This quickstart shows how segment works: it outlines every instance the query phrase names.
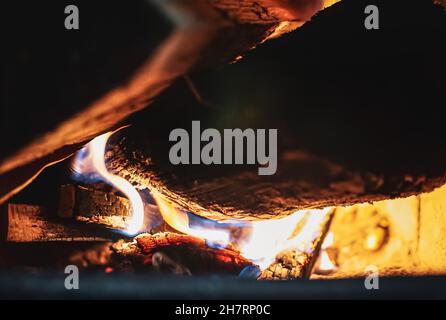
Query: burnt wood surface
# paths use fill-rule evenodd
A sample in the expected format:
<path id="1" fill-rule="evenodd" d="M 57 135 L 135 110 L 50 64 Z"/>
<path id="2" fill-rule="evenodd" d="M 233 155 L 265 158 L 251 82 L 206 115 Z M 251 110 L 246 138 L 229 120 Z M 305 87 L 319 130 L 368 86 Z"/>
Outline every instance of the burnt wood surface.
<path id="1" fill-rule="evenodd" d="M 442 113 L 446 99 L 445 67 L 440 58 L 446 54 L 446 13 L 443 8 L 424 1 L 415 1 L 409 5 L 378 1 L 383 16 L 381 29 L 374 33 L 363 28 L 363 1 L 344 1 L 324 11 L 301 28 L 250 52 L 241 61 L 212 72 L 197 73 L 190 77 L 202 100 L 198 99 L 188 92 L 185 85 L 179 82 L 163 94 L 152 107 L 133 120 L 134 128 L 121 132 L 121 139 L 112 143 L 108 166 L 114 172 L 128 179 L 140 188 L 155 188 L 174 203 L 197 214 L 216 219 L 265 219 L 289 214 L 300 209 L 351 204 L 406 196 L 431 191 L 445 183 L 446 135 Z M 168 154 L 171 144 L 167 137 L 173 128 L 184 128 L 190 132 L 191 120 L 202 120 L 201 128 L 278 128 L 279 149 L 277 174 L 270 176 L 257 176 L 257 166 L 238 166 L 170 165 Z"/>
<path id="2" fill-rule="evenodd" d="M 81 186 L 69 185 L 63 185 L 60 189 L 60 195 L 58 213 L 59 217 L 64 218 L 70 218 L 77 221 L 95 225 L 101 225 L 109 228 L 126 229 L 128 222 L 132 216 L 132 209 L 130 201 L 126 198 L 111 192 L 107 192 Z M 144 202 L 144 222 L 140 231 L 148 231 L 160 226 L 162 220 L 157 206 L 153 204 Z"/>
<path id="3" fill-rule="evenodd" d="M 138 236 L 131 242 L 117 242 L 112 247 L 116 254 L 115 260 L 123 259 L 131 261 L 132 267 L 138 269 L 142 268 L 155 270 L 161 268 L 160 264 L 162 264 L 160 257 L 157 253 L 161 253 L 164 260 L 177 269 L 179 267 L 190 272 L 180 272 L 184 274 L 201 275 L 208 274 L 227 274 L 238 275 L 245 267 L 254 266 L 252 262 L 240 255 L 240 253 L 231 249 L 216 249 L 211 247 L 206 244 L 205 240 L 191 236 L 170 232 L 152 234 L 142 234 Z M 169 270 L 169 272 L 180 273 L 177 271 L 173 270 Z"/>

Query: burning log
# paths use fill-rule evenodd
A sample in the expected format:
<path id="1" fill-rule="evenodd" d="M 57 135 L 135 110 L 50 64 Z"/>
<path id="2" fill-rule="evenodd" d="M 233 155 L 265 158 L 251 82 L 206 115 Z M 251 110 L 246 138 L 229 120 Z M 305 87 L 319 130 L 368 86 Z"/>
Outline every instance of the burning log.
<path id="1" fill-rule="evenodd" d="M 109 228 L 126 229 L 128 220 L 131 218 L 132 214 L 130 201 L 126 198 L 117 195 L 111 192 L 106 192 L 81 186 L 69 185 L 62 185 L 60 191 L 60 197 L 58 215 L 63 218 L 73 218 L 77 221 L 84 222 L 90 224 L 102 225 Z M 154 205 L 147 203 L 144 206 L 145 222 L 141 230 L 151 229 L 161 224 L 161 218 L 159 214 L 158 208 Z"/>
<path id="2" fill-rule="evenodd" d="M 380 37 L 357 35 L 354 31 L 358 16 L 351 17 L 352 12 L 363 14 L 356 3 L 347 1 L 327 10 L 331 15 L 320 14 L 304 27 L 260 49 L 250 52 L 245 60 L 217 71 L 191 75 L 204 100 L 213 107 L 206 108 L 178 83 L 172 86 L 147 110 L 134 123 L 134 128 L 126 132 L 123 140 L 114 143 L 108 166 L 114 173 L 127 178 L 139 188 L 154 188 L 180 207 L 209 218 L 222 220 L 232 218 L 252 220 L 276 218 L 302 209 L 347 205 L 403 197 L 430 191 L 446 183 L 446 151 L 443 142 L 446 138 L 442 119 L 434 112 L 446 98 L 442 85 L 445 72 L 434 59 L 428 64 L 433 76 L 429 80 L 411 81 L 425 78 L 423 58 L 413 62 L 411 57 L 422 49 L 429 56 L 439 55 L 437 49 L 446 54 L 446 48 L 442 40 L 446 35 L 446 14 L 443 9 L 426 2 L 402 7 L 410 13 L 401 15 L 395 2 L 385 4 L 394 14 L 390 33 L 384 37 L 390 44 L 397 34 L 404 40 L 404 54 L 397 46 L 372 68 L 374 78 L 370 81 L 358 64 L 376 60 L 373 52 L 367 57 L 351 52 L 349 45 L 353 33 L 364 47 L 380 47 Z M 278 160 L 276 175 L 259 177 L 256 166 L 172 165 L 169 160 L 169 132 L 175 128 L 191 128 L 191 120 L 200 120 L 203 128 L 278 128 Z M 410 27 L 404 17 L 418 14 L 423 23 L 419 25 L 422 46 L 408 34 Z M 383 90 L 380 81 L 386 72 L 391 72 L 392 86 Z M 335 54 L 338 64 L 325 57 L 335 47 L 339 47 L 340 53 Z M 349 28 L 339 26 L 332 30 L 338 20 L 344 21 Z M 413 70 L 418 76 L 409 75 L 401 70 Z M 429 110 L 420 110 L 420 105 L 429 105 Z M 364 78 L 364 84 L 358 84 L 358 78 Z M 332 87 L 341 80 L 343 85 Z M 323 82 L 329 74 L 330 81 Z M 431 34 L 431 24 L 435 32 Z M 253 95 L 253 90 L 261 96 Z"/>
<path id="3" fill-rule="evenodd" d="M 113 193 L 109 193 L 80 186 L 68 185 L 62 185 L 60 191 L 60 204 L 58 213 L 60 217 L 92 217 L 96 215 L 99 216 L 118 216 L 123 219 L 130 215 L 130 204 L 127 198 L 118 196 Z"/>
<path id="4" fill-rule="evenodd" d="M 312 259 L 313 255 L 304 252 L 300 252 L 296 250 L 288 250 L 283 252 L 276 257 L 276 261 L 272 264 L 259 275 L 259 280 L 283 280 L 298 279 L 305 278 L 305 271 L 310 263 Z"/>
<path id="5" fill-rule="evenodd" d="M 95 223 L 105 225 L 114 228 L 124 229 L 126 225 L 126 220 L 131 214 L 131 207 L 128 199 L 115 195 L 115 194 L 73 185 L 65 185 L 61 186 L 59 208 L 58 213 L 60 217 L 65 217 L 74 218 L 79 221 L 83 221 L 89 223 Z"/>
<path id="6" fill-rule="evenodd" d="M 207 274 L 211 273 L 222 274 L 229 274 L 238 275 L 245 267 L 254 266 L 252 262 L 242 256 L 236 251 L 228 248 L 222 249 L 213 248 L 206 244 L 205 240 L 191 236 L 168 232 L 163 233 L 152 234 L 144 234 L 137 236 L 133 242 L 119 242 L 113 245 L 113 249 L 116 253 L 118 259 L 130 260 L 134 268 L 152 268 L 156 270 L 167 268 L 174 271 L 178 274 Z"/>
<path id="7" fill-rule="evenodd" d="M 0 215 L 2 228 L 3 229 L 2 236 L 3 241 L 12 242 L 36 242 L 59 241 L 106 241 L 117 237 L 100 228 L 93 228 L 67 221 L 61 221 L 56 219 L 48 214 L 43 207 L 23 204 L 13 204 L 9 203 L 2 206 Z"/>
<path id="8" fill-rule="evenodd" d="M 107 166 L 111 172 L 125 178 L 139 189 L 153 189 L 162 194 L 166 199 L 191 212 L 215 220 L 224 220 L 230 218 L 246 220 L 258 220 L 282 217 L 303 209 L 339 206 L 405 196 L 434 189 L 445 183 L 445 177 L 439 173 L 429 176 L 417 174 L 380 173 L 358 170 L 344 166 L 301 149 L 288 149 L 284 146 L 279 146 L 277 172 L 270 176 L 258 176 L 257 166 L 241 165 L 210 166 L 202 165 L 174 165 L 169 162 L 169 131 L 177 127 L 189 128 L 192 119 L 204 119 L 201 126 L 214 127 L 206 119 L 215 115 L 212 110 L 201 108 L 191 95 L 182 95 L 178 85 L 173 94 L 162 96 L 140 121 L 136 121 L 132 128 L 125 129 L 112 139 L 110 149 L 106 156 Z M 172 119 L 171 114 L 177 107 L 183 110 L 182 120 Z M 159 125 L 153 124 L 147 129 L 146 118 L 157 118 Z M 280 136 L 284 140 L 294 139 L 293 136 Z M 174 104 L 178 98 L 182 98 L 183 104 Z M 170 104 L 170 110 L 165 107 Z"/>

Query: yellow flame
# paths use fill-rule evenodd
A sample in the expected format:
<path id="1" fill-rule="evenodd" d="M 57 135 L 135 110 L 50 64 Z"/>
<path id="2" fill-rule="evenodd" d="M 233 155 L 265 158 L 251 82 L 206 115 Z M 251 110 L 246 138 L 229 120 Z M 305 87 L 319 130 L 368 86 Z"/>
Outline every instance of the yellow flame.
<path id="1" fill-rule="evenodd" d="M 332 261 L 330 258 L 326 249 L 333 245 L 334 241 L 334 236 L 333 232 L 329 232 L 331 233 L 328 233 L 321 247 L 321 251 L 319 257 L 319 262 L 317 268 L 317 273 L 325 274 L 333 271 L 337 269 L 337 267 Z"/>
<path id="2" fill-rule="evenodd" d="M 341 0 L 324 0 L 323 3 L 323 7 L 324 9 L 331 6 L 340 1 Z"/>
<path id="3" fill-rule="evenodd" d="M 189 224 L 189 219 L 187 213 L 184 211 L 179 210 L 167 201 L 157 192 L 152 190 L 151 194 L 156 202 L 164 220 L 167 224 L 176 230 L 185 234 L 191 235 L 197 237 L 213 242 L 217 243 L 220 245 L 225 246 L 229 243 L 230 237 L 230 232 L 226 230 L 216 229 L 209 229 L 202 227 L 196 227 L 192 228 Z"/>
<path id="4" fill-rule="evenodd" d="M 105 163 L 105 150 L 108 139 L 114 132 L 109 132 L 95 138 L 87 144 L 84 148 L 86 148 L 88 153 L 88 157 L 81 161 L 75 161 L 73 164 L 73 168 L 77 173 L 96 172 L 108 183 L 120 191 L 129 199 L 132 210 L 132 215 L 130 219 L 127 223 L 126 233 L 133 235 L 140 231 L 144 222 L 144 206 L 140 195 L 130 182 L 119 176 L 111 174 L 107 169 Z"/>
<path id="5" fill-rule="evenodd" d="M 285 218 L 275 220 L 256 221 L 251 223 L 252 228 L 252 232 L 248 240 L 245 244 L 238 245 L 243 256 L 255 262 L 262 270 L 266 268 L 273 262 L 278 254 L 285 250 L 294 249 L 300 251 L 308 251 L 313 249 L 312 243 L 315 238 L 319 236 L 321 225 L 331 208 L 326 208 L 322 209 L 301 210 Z M 297 234 L 293 234 L 297 225 L 304 217 L 306 220 L 303 228 L 299 230 Z"/>
<path id="6" fill-rule="evenodd" d="M 200 227 L 190 227 L 187 213 L 176 208 L 166 200 L 159 193 L 151 191 L 155 200 L 166 223 L 176 230 L 182 233 L 202 238 L 206 240 L 226 245 L 230 244 L 235 248 L 239 250 L 242 255 L 257 264 L 261 270 L 266 269 L 275 259 L 278 253 L 288 249 L 294 249 L 302 251 L 312 250 L 312 242 L 320 233 L 320 229 L 321 225 L 331 208 L 306 210 L 300 211 L 282 219 L 275 219 L 262 221 L 246 222 L 239 222 L 235 221 L 227 222 L 228 227 L 225 229 L 218 229 L 206 228 L 204 224 Z M 245 235 L 241 237 L 231 236 L 231 230 L 238 228 L 244 228 L 248 230 Z M 302 219 L 306 219 L 304 226 L 295 234 L 296 227 Z"/>

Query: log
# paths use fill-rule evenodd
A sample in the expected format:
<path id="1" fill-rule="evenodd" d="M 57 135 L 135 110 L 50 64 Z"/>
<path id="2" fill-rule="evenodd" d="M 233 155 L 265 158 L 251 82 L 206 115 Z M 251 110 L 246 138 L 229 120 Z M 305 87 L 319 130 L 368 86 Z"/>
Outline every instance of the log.
<path id="1" fill-rule="evenodd" d="M 203 239 L 196 238 L 196 237 L 169 232 L 149 234 L 143 234 L 138 236 L 131 242 L 119 242 L 114 244 L 112 248 L 117 254 L 117 259 L 125 259 L 130 260 L 133 267 L 149 269 L 157 269 L 160 264 L 160 252 L 162 258 L 170 261 L 166 264 L 174 265 L 176 270 L 178 265 L 183 271 L 175 273 L 187 274 L 187 269 L 192 275 L 215 274 L 227 274 L 238 275 L 245 267 L 254 266 L 252 262 L 241 256 L 239 252 L 229 249 L 215 249 L 208 246 Z"/>
<path id="2" fill-rule="evenodd" d="M 0 207 L 1 211 L 0 219 L 1 217 L 2 235 L 2 241 L 11 242 L 26 242 L 77 241 L 108 241 L 112 239 L 116 239 L 118 236 L 106 231 L 104 228 L 94 228 L 70 221 L 65 221 L 52 217 L 43 207 L 34 205 L 18 204 L 9 203 Z"/>
<path id="3" fill-rule="evenodd" d="M 109 193 L 80 186 L 68 185 L 62 185 L 60 192 L 60 197 L 58 213 L 60 217 L 65 217 L 74 218 L 79 221 L 83 221 L 91 223 L 96 223 L 109 226 L 113 228 L 119 228 L 124 229 L 126 225 L 126 221 L 131 215 L 131 208 L 129 200 L 123 197 L 118 196 L 113 193 Z"/>
<path id="4" fill-rule="evenodd" d="M 61 186 L 58 213 L 59 217 L 66 218 L 71 218 L 77 221 L 89 224 L 100 225 L 110 228 L 121 229 L 126 229 L 128 220 L 132 217 L 131 205 L 129 200 L 112 192 L 106 192 L 82 186 L 69 184 Z M 162 218 L 156 205 L 148 203 L 144 203 L 145 214 L 144 223 L 141 230 L 149 231 L 162 225 Z"/>
<path id="5" fill-rule="evenodd" d="M 27 185 L 48 165 L 65 158 L 95 136 L 116 128 L 130 115 L 146 107 L 176 79 L 198 68 L 226 63 L 265 40 L 271 35 L 277 36 L 302 24 L 311 12 L 305 6 L 303 14 L 299 14 L 299 7 L 294 8 L 288 4 L 286 9 L 277 11 L 281 6 L 270 1 L 230 0 L 158 1 L 162 10 L 157 10 L 146 1 L 138 0 L 123 7 L 119 1 L 108 2 L 107 6 L 89 1 L 78 1 L 77 5 L 82 8 L 82 25 L 79 30 L 65 30 L 58 19 L 63 19 L 63 5 L 56 6 L 51 3 L 43 4 L 28 3 L 27 15 L 23 17 L 23 6 L 10 3 L 4 10 L 8 12 L 6 24 L 17 32 L 7 45 L 9 61 L 5 76 L 7 80 L 4 116 L 9 120 L 2 124 L 1 133 L 10 137 L 9 142 L 2 151 L 0 161 L 0 203 L 4 202 Z M 174 18 L 173 25 L 165 19 L 165 14 Z M 319 5 L 312 7 L 313 12 L 320 9 Z M 34 25 L 42 26 L 38 33 Z"/>
<path id="6" fill-rule="evenodd" d="M 367 32 L 362 27 L 364 1 L 346 1 L 325 10 L 300 29 L 247 54 L 244 60 L 219 70 L 193 74 L 191 78 L 206 105 L 200 103 L 178 83 L 172 86 L 134 122 L 134 131 L 126 131 L 122 140 L 114 143 L 108 166 L 113 172 L 129 179 L 139 188 L 156 189 L 172 202 L 197 214 L 214 219 L 268 219 L 287 215 L 301 209 L 348 205 L 404 197 L 434 190 L 446 183 L 446 149 L 443 142 L 446 138 L 443 121 L 436 113 L 446 99 L 443 81 L 446 70 L 436 57 L 446 55 L 446 44 L 440 40 L 446 37 L 446 11 L 425 1 L 417 1 L 408 6 L 399 2 L 380 3 L 391 18 L 378 36 Z M 190 130 L 192 120 L 202 120 L 201 128 L 278 128 L 278 172 L 272 176 L 258 176 L 257 167 L 188 165 L 171 166 L 167 155 L 170 147 L 168 133 L 175 128 Z M 417 16 L 417 38 L 412 35 L 413 25 L 407 16 Z M 367 48 L 379 48 L 387 44 L 386 50 L 378 53 Z M 385 74 L 389 86 L 380 85 Z M 419 56 L 433 57 L 429 61 Z M 346 22 L 337 26 L 336 21 Z"/>

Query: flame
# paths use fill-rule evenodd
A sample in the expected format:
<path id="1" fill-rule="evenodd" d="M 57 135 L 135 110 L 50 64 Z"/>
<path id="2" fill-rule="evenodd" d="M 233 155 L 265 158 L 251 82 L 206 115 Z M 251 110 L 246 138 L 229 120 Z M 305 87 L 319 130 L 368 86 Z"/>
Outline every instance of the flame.
<path id="1" fill-rule="evenodd" d="M 130 182 L 119 176 L 111 174 L 106 168 L 105 161 L 105 150 L 108 139 L 115 132 L 108 132 L 93 139 L 78 152 L 73 163 L 72 168 L 75 174 L 84 177 L 94 180 L 101 180 L 110 184 L 124 194 L 129 199 L 132 210 L 132 215 L 130 219 L 127 223 L 126 233 L 133 235 L 140 231 L 144 222 L 144 206 L 140 195 Z"/>
<path id="2" fill-rule="evenodd" d="M 331 208 L 322 209 L 300 210 L 285 218 L 275 220 L 257 221 L 251 223 L 252 227 L 252 233 L 245 243 L 240 245 L 240 250 L 242 255 L 258 264 L 262 270 L 268 267 L 275 259 L 277 254 L 285 250 L 293 249 L 310 253 L 313 248 L 312 241 L 320 235 L 320 228 L 327 214 L 330 212 Z M 305 222 L 303 227 L 296 233 L 296 227 L 301 221 Z"/>
<path id="3" fill-rule="evenodd" d="M 331 233 L 328 233 L 324 241 L 321 246 L 321 251 L 319 256 L 319 260 L 316 272 L 320 274 L 325 274 L 330 273 L 335 270 L 337 269 L 337 267 L 331 260 L 326 249 L 333 245 L 334 241 L 334 236 L 333 232 L 329 232 Z"/>
<path id="4" fill-rule="evenodd" d="M 156 202 L 165 222 L 170 226 L 179 232 L 201 238 L 219 246 L 225 247 L 229 244 L 230 238 L 230 234 L 228 230 L 213 228 L 207 228 L 199 224 L 200 225 L 191 226 L 187 212 L 179 210 L 168 202 L 158 193 L 152 190 L 151 194 Z M 218 225 L 218 221 L 214 223 Z"/>
<path id="5" fill-rule="evenodd" d="M 332 208 L 305 210 L 299 211 L 285 218 L 261 221 L 248 222 L 244 221 L 228 221 L 222 222 L 214 221 L 212 227 L 208 226 L 203 222 L 208 219 L 202 218 L 197 218 L 198 223 L 192 224 L 189 218 L 188 213 L 177 208 L 167 201 L 157 192 L 152 191 L 152 195 L 155 200 L 166 223 L 176 230 L 183 233 L 202 238 L 209 242 L 218 244 L 224 247 L 230 245 L 240 251 L 241 255 L 257 264 L 261 270 L 266 269 L 275 259 L 278 253 L 288 249 L 294 249 L 307 252 L 313 248 L 312 242 L 320 233 L 320 227 L 326 216 Z M 296 227 L 300 222 L 304 222 L 303 227 L 296 233 Z"/>
<path id="6" fill-rule="evenodd" d="M 324 0 L 323 3 L 323 7 L 324 9 L 329 7 L 339 2 L 341 0 Z"/>
<path id="7" fill-rule="evenodd" d="M 257 264 L 262 271 L 272 263 L 280 252 L 291 249 L 307 252 L 313 250 L 313 240 L 319 236 L 321 225 L 332 208 L 302 210 L 284 218 L 250 222 L 233 220 L 229 221 L 215 221 L 196 216 L 177 208 L 168 201 L 156 190 L 151 190 L 151 194 L 154 199 L 165 222 L 179 232 L 204 239 L 210 245 L 219 248 L 230 246 L 239 251 L 245 257 Z M 72 168 L 78 179 L 93 181 L 105 181 L 124 193 L 130 201 L 132 209 L 132 215 L 127 224 L 126 232 L 131 235 L 138 233 L 142 228 L 144 223 L 144 204 L 140 195 L 130 182 L 119 176 L 111 174 L 106 168 L 105 161 L 105 150 L 107 142 L 113 132 L 109 132 L 94 139 L 78 152 L 73 163 Z"/>

